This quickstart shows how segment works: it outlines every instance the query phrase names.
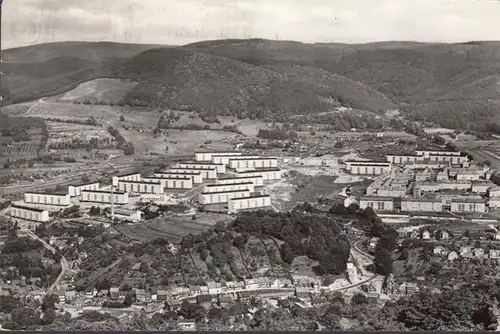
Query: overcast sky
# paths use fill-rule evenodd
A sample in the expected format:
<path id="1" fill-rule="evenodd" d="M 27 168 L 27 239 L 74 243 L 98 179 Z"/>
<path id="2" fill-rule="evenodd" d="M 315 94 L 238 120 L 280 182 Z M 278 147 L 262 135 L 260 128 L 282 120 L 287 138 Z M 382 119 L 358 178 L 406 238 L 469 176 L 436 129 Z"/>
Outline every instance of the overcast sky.
<path id="1" fill-rule="evenodd" d="M 2 48 L 57 41 L 110 41 L 180 45 L 207 39 L 234 38 L 261 38 L 315 42 L 334 42 L 361 43 L 375 41 L 404 40 L 440 42 L 452 42 L 478 40 L 500 40 L 500 1 L 490 0 L 5 0 L 3 5 L 2 30 Z"/>

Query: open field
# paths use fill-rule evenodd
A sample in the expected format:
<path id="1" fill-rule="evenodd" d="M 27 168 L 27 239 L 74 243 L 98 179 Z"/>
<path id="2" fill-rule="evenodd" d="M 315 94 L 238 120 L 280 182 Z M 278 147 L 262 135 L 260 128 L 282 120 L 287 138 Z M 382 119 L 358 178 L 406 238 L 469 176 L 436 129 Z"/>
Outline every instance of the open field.
<path id="1" fill-rule="evenodd" d="M 204 213 L 195 215 L 198 217 L 194 220 L 189 216 L 184 217 L 180 216 L 170 217 L 162 217 L 151 221 L 135 224 L 123 224 L 115 226 L 116 229 L 131 239 L 142 241 L 151 241 L 158 238 L 165 238 L 170 241 L 175 243 L 180 241 L 182 237 L 190 233 L 195 234 L 200 232 L 213 226 L 218 222 L 229 222 L 232 218 L 228 216 L 215 214 Z"/>
<path id="2" fill-rule="evenodd" d="M 121 102 L 124 98 L 127 92 L 128 92 L 138 84 L 135 82 L 129 82 L 117 79 L 101 78 L 85 82 L 79 85 L 74 89 L 63 94 L 58 98 L 62 101 L 81 102 L 87 102 L 100 101 L 115 104 Z"/>

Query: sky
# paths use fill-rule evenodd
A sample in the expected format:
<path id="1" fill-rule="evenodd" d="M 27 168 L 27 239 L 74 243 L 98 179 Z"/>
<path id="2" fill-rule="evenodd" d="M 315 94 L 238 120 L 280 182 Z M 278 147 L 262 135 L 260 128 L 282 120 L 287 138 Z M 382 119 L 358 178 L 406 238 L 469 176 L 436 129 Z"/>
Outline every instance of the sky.
<path id="1" fill-rule="evenodd" d="M 61 41 L 106 41 L 174 45 L 182 45 L 198 41 L 231 38 L 259 38 L 316 42 L 360 43 L 384 41 L 460 42 L 476 40 L 500 40 L 500 0 L 3 0 L 2 19 L 2 49 L 41 43 Z"/>

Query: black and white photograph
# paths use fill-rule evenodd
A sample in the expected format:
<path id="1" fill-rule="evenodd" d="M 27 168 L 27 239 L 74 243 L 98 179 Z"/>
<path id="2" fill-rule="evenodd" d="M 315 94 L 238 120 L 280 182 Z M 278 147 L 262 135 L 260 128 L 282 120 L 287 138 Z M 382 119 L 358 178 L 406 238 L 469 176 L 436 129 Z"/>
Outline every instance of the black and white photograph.
<path id="1" fill-rule="evenodd" d="M 2 0 L 0 4 L 0 331 L 450 331 L 500 331 L 500 0 Z"/>

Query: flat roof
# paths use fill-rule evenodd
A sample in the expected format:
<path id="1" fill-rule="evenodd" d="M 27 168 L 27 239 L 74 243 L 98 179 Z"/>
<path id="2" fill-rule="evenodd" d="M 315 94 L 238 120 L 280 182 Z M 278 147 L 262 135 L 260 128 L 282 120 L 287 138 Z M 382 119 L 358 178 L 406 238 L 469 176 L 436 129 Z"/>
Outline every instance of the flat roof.
<path id="1" fill-rule="evenodd" d="M 123 174 L 115 176 L 116 177 L 120 178 L 121 177 L 125 177 L 135 175 L 140 175 L 140 172 L 136 172 L 138 173 L 133 173 Z"/>
<path id="2" fill-rule="evenodd" d="M 386 163 L 365 163 L 367 164 L 361 163 L 350 163 L 351 166 L 368 166 L 366 167 L 375 166 L 390 166 L 390 163 L 388 162 Z"/>
<path id="3" fill-rule="evenodd" d="M 238 172 L 238 174 L 246 174 L 253 173 L 266 172 L 270 172 L 281 171 L 281 169 L 279 168 L 264 168 L 260 169 L 256 169 L 244 171 Z"/>
<path id="4" fill-rule="evenodd" d="M 26 192 L 25 194 L 43 195 L 58 196 L 66 196 L 70 194 L 66 191 L 68 190 L 61 190 L 59 191 L 45 192 Z"/>
<path id="5" fill-rule="evenodd" d="M 238 190 L 221 191 L 213 192 L 203 192 L 200 194 L 205 195 L 216 194 L 229 193 L 242 192 L 246 191 L 250 192 L 250 190 L 248 189 L 240 189 Z"/>
<path id="6" fill-rule="evenodd" d="M 163 172 L 158 172 L 154 173 L 155 175 L 158 174 L 175 175 L 201 175 L 201 172 L 194 172 L 196 171 L 190 172 L 184 172 L 186 173 L 180 172 L 173 172 L 165 171 Z"/>
<path id="7" fill-rule="evenodd" d="M 120 183 L 127 183 L 144 184 L 161 184 L 161 182 L 148 182 L 140 181 L 124 180 L 119 180 Z"/>
<path id="8" fill-rule="evenodd" d="M 261 156 L 257 157 L 253 157 L 255 158 L 249 157 L 240 157 L 232 159 L 229 160 L 233 161 L 237 161 L 252 160 L 276 160 L 279 158 L 275 157 L 266 157 Z"/>
<path id="9" fill-rule="evenodd" d="M 253 196 L 244 197 L 234 198 L 230 200 L 239 200 L 255 198 L 263 198 L 270 197 L 270 195 L 251 195 Z"/>
<path id="10" fill-rule="evenodd" d="M 211 184 L 204 186 L 207 187 L 220 187 L 229 186 L 242 185 L 246 185 L 253 184 L 253 182 L 240 182 L 238 183 L 234 183 L 229 185 L 225 184 Z"/>
<path id="11" fill-rule="evenodd" d="M 385 161 L 371 160 L 346 160 L 345 163 L 374 163 L 387 164 L 390 162 Z"/>
<path id="12" fill-rule="evenodd" d="M 191 180 L 191 176 L 190 178 L 189 176 L 176 178 L 170 177 L 172 178 L 166 177 L 160 177 L 151 176 L 147 177 L 143 177 L 144 181 L 146 179 L 166 180 Z"/>
<path id="13" fill-rule="evenodd" d="M 169 169 L 176 170 L 188 170 L 205 171 L 216 171 L 216 168 L 207 168 L 205 169 L 193 167 L 172 167 Z"/>
<path id="14" fill-rule="evenodd" d="M 111 192 L 110 190 L 82 190 L 82 192 L 93 193 L 105 193 L 112 194 L 110 193 L 117 194 L 121 194 L 121 195 L 125 194 L 125 192 L 119 191 L 115 191 Z"/>
<path id="15" fill-rule="evenodd" d="M 181 164 L 190 165 L 211 165 L 218 166 L 225 165 L 222 163 L 204 162 L 199 162 L 193 161 L 195 162 L 188 161 L 190 162 L 178 162 L 178 164 L 183 165 Z"/>
<path id="16" fill-rule="evenodd" d="M 195 154 L 215 154 L 219 153 L 220 154 L 237 154 L 242 152 L 236 151 L 229 151 L 225 152 L 221 151 L 197 151 L 199 152 L 195 152 Z"/>
<path id="17" fill-rule="evenodd" d="M 394 201 L 394 198 L 392 197 L 373 196 L 360 196 L 360 200 L 365 200 L 382 201 Z"/>
<path id="18" fill-rule="evenodd" d="M 404 156 L 411 157 L 420 157 L 420 155 L 414 154 L 388 154 L 385 156 L 393 156 L 406 157 Z"/>
<path id="19" fill-rule="evenodd" d="M 21 205 L 13 204 L 11 206 L 12 208 L 16 208 L 31 211 L 38 212 L 40 213 L 45 211 L 47 211 L 42 209 L 31 207 Z"/>
<path id="20" fill-rule="evenodd" d="M 437 202 L 442 203 L 442 201 L 438 199 L 432 198 L 406 198 L 402 199 L 402 202 Z"/>
<path id="21" fill-rule="evenodd" d="M 229 177 L 221 178 L 218 180 L 233 180 L 246 179 L 259 178 L 263 178 L 263 176 L 261 175 L 257 175 L 253 176 L 249 176 L 233 177 Z"/>
<path id="22" fill-rule="evenodd" d="M 486 200 L 484 199 L 466 198 L 462 198 L 458 199 L 451 199 L 451 202 L 458 203 L 486 203 Z"/>

